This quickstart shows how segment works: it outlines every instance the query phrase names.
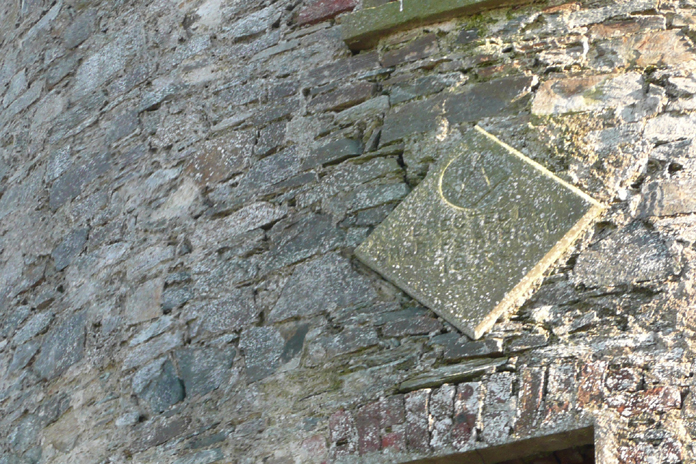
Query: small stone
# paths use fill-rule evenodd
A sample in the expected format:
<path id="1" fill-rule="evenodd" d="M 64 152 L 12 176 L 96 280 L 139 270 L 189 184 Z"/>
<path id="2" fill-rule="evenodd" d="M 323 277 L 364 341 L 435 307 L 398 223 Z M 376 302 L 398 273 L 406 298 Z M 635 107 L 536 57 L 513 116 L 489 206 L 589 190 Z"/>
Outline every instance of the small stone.
<path id="1" fill-rule="evenodd" d="M 358 450 L 358 436 L 354 418 L 348 411 L 340 410 L 333 414 L 329 419 L 329 425 L 331 444 L 331 450 L 334 457 L 344 456 L 356 453 Z"/>
<path id="2" fill-rule="evenodd" d="M 669 114 L 664 114 L 648 121 L 645 127 L 643 137 L 648 140 L 654 143 L 659 143 L 672 142 L 683 139 L 691 139 L 696 131 L 696 115 L 676 116 Z"/>
<path id="3" fill-rule="evenodd" d="M 82 164 L 74 165 L 69 168 L 54 181 L 49 192 L 49 206 L 54 212 L 64 204 L 74 199 L 81 193 L 82 189 L 99 176 L 107 172 L 111 166 L 108 154 L 99 154 Z"/>
<path id="4" fill-rule="evenodd" d="M 482 432 L 482 436 L 485 442 L 492 444 L 506 440 L 512 429 L 514 420 L 516 403 L 515 399 L 512 395 L 512 387 L 514 379 L 514 375 L 509 373 L 496 373 L 491 376 L 487 385 L 487 394 L 485 398 L 482 420 L 484 427 Z"/>
<path id="5" fill-rule="evenodd" d="M 171 316 L 165 316 L 158 319 L 134 336 L 129 343 L 129 346 L 136 346 L 145 342 L 163 333 L 175 323 Z"/>
<path id="6" fill-rule="evenodd" d="M 83 312 L 69 317 L 46 334 L 41 345 L 41 350 L 32 367 L 41 378 L 50 380 L 61 375 L 71 366 L 82 359 L 84 354 L 86 313 Z"/>
<path id="7" fill-rule="evenodd" d="M 269 125 L 260 131 L 257 143 L 254 147 L 254 154 L 257 156 L 264 157 L 275 152 L 276 149 L 285 142 L 287 122 L 281 121 L 280 122 L 276 122 Z"/>
<path id="8" fill-rule="evenodd" d="M 336 124 L 343 126 L 356 123 L 362 121 L 366 121 L 384 114 L 389 110 L 390 104 L 389 106 L 390 96 L 382 95 L 370 99 L 362 103 L 337 113 L 335 119 Z"/>
<path id="9" fill-rule="evenodd" d="M 28 89 L 28 84 L 26 78 L 26 71 L 23 69 L 14 76 L 10 82 L 4 97 L 2 101 L 3 107 L 6 108 L 12 103 L 24 92 Z"/>
<path id="10" fill-rule="evenodd" d="M 224 37 L 236 40 L 240 40 L 263 32 L 270 28 L 272 24 L 276 22 L 280 18 L 281 13 L 276 6 L 270 6 L 251 14 L 249 14 L 231 25 L 224 33 Z"/>
<path id="11" fill-rule="evenodd" d="M 443 386 L 431 392 L 429 405 L 430 413 L 430 424 L 431 440 L 430 444 L 433 449 L 438 449 L 448 446 L 451 442 L 451 435 L 453 422 L 452 419 L 453 413 L 454 399 L 457 387 L 449 384 L 444 384 Z"/>
<path id="12" fill-rule="evenodd" d="M 481 415 L 481 409 L 483 402 L 481 401 L 482 389 L 480 381 L 470 383 L 462 383 L 457 386 L 457 390 L 453 405 L 452 445 L 455 449 L 462 450 L 466 449 L 476 441 L 476 427 Z"/>
<path id="13" fill-rule="evenodd" d="M 544 390 L 544 386 L 545 368 L 526 368 L 522 371 L 521 378 L 521 383 L 518 395 L 518 406 L 517 419 L 515 423 L 515 429 L 517 433 L 523 436 L 532 434 L 536 429 L 541 418 L 541 412 Z"/>
<path id="14" fill-rule="evenodd" d="M 350 139 L 339 139 L 328 143 L 310 152 L 309 157 L 305 159 L 302 165 L 302 170 L 307 170 L 319 166 L 339 163 L 349 158 L 361 155 L 363 151 L 363 147 L 360 140 Z"/>
<path id="15" fill-rule="evenodd" d="M 37 314 L 36 314 L 30 319 L 27 322 L 14 336 L 12 341 L 15 346 L 21 345 L 28 341 L 46 329 L 54 319 L 54 314 L 49 312 L 42 312 Z"/>
<path id="16" fill-rule="evenodd" d="M 200 330 L 206 333 L 213 334 L 217 334 L 225 332 L 234 332 L 250 324 L 255 321 L 260 311 L 254 302 L 253 290 L 248 288 L 229 291 L 226 297 L 206 303 L 199 312 Z"/>
<path id="17" fill-rule="evenodd" d="M 97 10 L 91 9 L 77 17 L 65 31 L 63 34 L 63 41 L 66 48 L 69 49 L 74 48 L 78 46 L 91 36 L 94 31 L 94 26 L 97 15 Z"/>
<path id="18" fill-rule="evenodd" d="M 161 315 L 161 307 L 163 286 L 164 284 L 162 279 L 154 279 L 143 284 L 133 292 L 129 294 L 126 303 L 125 314 L 127 319 L 130 324 L 135 324 L 156 318 Z"/>
<path id="19" fill-rule="evenodd" d="M 176 417 L 166 417 L 160 422 L 153 424 L 150 421 L 134 431 L 135 439 L 131 447 L 133 452 L 140 452 L 167 442 L 174 438 L 182 435 L 187 429 L 190 422 L 190 418 L 174 416 Z"/>
<path id="20" fill-rule="evenodd" d="M 297 24 L 301 26 L 313 24 L 330 19 L 341 13 L 352 10 L 357 4 L 357 0 L 313 0 L 304 6 L 300 11 L 297 18 Z"/>
<path id="21" fill-rule="evenodd" d="M 332 63 L 316 68 L 309 70 L 306 77 L 306 85 L 314 87 L 322 85 L 328 82 L 334 82 L 344 78 L 348 78 L 356 74 L 376 69 L 380 66 L 377 53 L 373 51 L 341 59 Z"/>
<path id="22" fill-rule="evenodd" d="M 224 458 L 224 455 L 221 449 L 217 448 L 214 449 L 201 451 L 175 460 L 172 464 L 210 464 L 214 462 L 218 462 Z"/>
<path id="23" fill-rule="evenodd" d="M 405 63 L 422 59 L 437 53 L 438 51 L 438 43 L 436 34 L 428 34 L 407 44 L 401 48 L 384 53 L 381 62 L 384 67 L 392 67 Z"/>
<path id="24" fill-rule="evenodd" d="M 358 449 L 360 454 L 365 454 L 379 451 L 381 447 L 380 430 L 380 410 L 379 403 L 374 402 L 360 408 L 355 415 L 355 422 L 358 435 Z"/>
<path id="25" fill-rule="evenodd" d="M 252 383 L 272 375 L 281 363 L 280 359 L 283 352 L 285 341 L 277 329 L 270 327 L 251 327 L 243 332 L 240 338 L 239 347 L 243 351 L 246 365 L 247 375 L 250 383 Z"/>
<path id="26" fill-rule="evenodd" d="M 376 90 L 376 85 L 368 82 L 359 82 L 359 83 L 337 89 L 327 93 L 317 96 L 310 101 L 307 108 L 317 112 L 330 111 L 339 111 L 354 106 L 371 98 L 374 94 Z"/>
<path id="27" fill-rule="evenodd" d="M 115 117 L 111 124 L 111 128 L 107 135 L 107 142 L 112 145 L 131 135 L 139 129 L 140 121 L 137 111 L 132 110 L 124 112 Z"/>
<path id="28" fill-rule="evenodd" d="M 56 270 L 61 271 L 67 267 L 83 250 L 88 238 L 89 228 L 81 228 L 73 231 L 56 247 L 52 253 L 52 257 L 54 261 Z"/>
<path id="29" fill-rule="evenodd" d="M 675 272 L 673 259 L 668 248 L 658 236 L 644 229 L 636 227 L 620 231 L 608 237 L 586 251 L 580 254 L 574 269 L 574 281 L 589 287 L 601 287 L 664 279 Z"/>
<path id="30" fill-rule="evenodd" d="M 181 380 L 177 377 L 175 369 L 171 361 L 166 361 L 163 365 L 160 375 L 153 379 L 150 384 L 146 387 L 142 393 L 142 397 L 148 402 L 152 410 L 157 413 L 161 413 L 167 410 L 171 406 L 179 402 L 183 401 L 186 395 Z"/>
<path id="31" fill-rule="evenodd" d="M 326 311 L 334 311 L 347 307 L 363 305 L 374 299 L 376 295 L 366 278 L 354 271 L 351 266 L 349 261 L 336 254 L 329 254 L 322 257 L 301 265 L 297 267 L 283 289 L 280 297 L 268 316 L 269 322 L 279 322 L 297 316 L 308 317 Z"/>
<path id="32" fill-rule="evenodd" d="M 46 82 L 49 87 L 53 87 L 61 81 L 65 77 L 76 69 L 80 62 L 80 54 L 76 52 L 69 53 L 52 63 L 46 74 Z"/>
<path id="33" fill-rule="evenodd" d="M 476 341 L 471 341 L 466 337 L 461 337 L 456 344 L 447 346 L 443 354 L 444 358 L 448 360 L 456 360 L 480 357 L 488 357 L 502 354 L 503 348 L 502 340 L 498 339 L 488 339 Z"/>
<path id="34" fill-rule="evenodd" d="M 389 322 L 382 326 L 381 331 L 382 335 L 386 337 L 401 337 L 411 335 L 425 335 L 434 332 L 438 332 L 444 328 L 441 322 L 431 317 L 414 317 L 416 318 L 403 319 Z"/>
<path id="35" fill-rule="evenodd" d="M 146 343 L 144 343 L 129 351 L 123 362 L 122 370 L 127 370 L 144 365 L 150 361 L 166 353 L 183 344 L 183 338 L 181 333 L 166 333 Z"/>
<path id="36" fill-rule="evenodd" d="M 329 358 L 344 355 L 377 345 L 379 340 L 375 331 L 370 329 L 355 327 L 357 328 L 348 328 L 336 335 L 326 337 L 318 341 Z"/>
<path id="37" fill-rule="evenodd" d="M 225 136 L 206 141 L 191 159 L 185 172 L 193 177 L 198 184 L 203 186 L 220 182 L 228 179 L 233 175 L 242 171 L 250 158 L 255 139 L 254 134 L 250 131 L 227 133 Z"/>
<path id="38" fill-rule="evenodd" d="M 297 148 L 293 146 L 267 157 L 255 163 L 251 168 L 244 176 L 239 185 L 238 190 L 247 195 L 253 194 L 289 178 L 295 174 L 300 170 L 300 160 L 297 154 Z"/>
<path id="39" fill-rule="evenodd" d="M 12 373 L 25 368 L 38 351 L 42 343 L 38 340 L 34 340 L 17 347 L 12 358 L 12 360 L 8 368 L 8 373 Z"/>
<path id="40" fill-rule="evenodd" d="M 184 348 L 176 351 L 175 355 L 188 396 L 194 396 L 203 395 L 218 388 L 227 381 L 236 352 L 234 348 L 221 349 L 208 347 L 204 348 Z"/>
<path id="41" fill-rule="evenodd" d="M 420 97 L 438 93 L 442 91 L 446 88 L 455 86 L 463 83 L 463 77 L 458 73 L 446 75 L 432 75 L 419 78 L 411 82 L 399 83 L 392 86 L 390 90 L 389 100 L 392 105 L 402 103 Z"/>

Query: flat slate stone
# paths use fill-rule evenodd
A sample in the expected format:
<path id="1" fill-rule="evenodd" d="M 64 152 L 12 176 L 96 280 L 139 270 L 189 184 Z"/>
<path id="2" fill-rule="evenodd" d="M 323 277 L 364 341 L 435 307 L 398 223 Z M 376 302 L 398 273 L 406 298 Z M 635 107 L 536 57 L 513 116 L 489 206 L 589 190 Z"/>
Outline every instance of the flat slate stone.
<path id="1" fill-rule="evenodd" d="M 437 163 L 426 178 L 389 216 L 356 251 L 358 258 L 472 338 L 477 339 L 493 325 L 500 315 L 515 306 L 547 268 L 554 263 L 580 233 L 603 209 L 599 203 L 478 127 L 464 135 L 461 145 Z"/>

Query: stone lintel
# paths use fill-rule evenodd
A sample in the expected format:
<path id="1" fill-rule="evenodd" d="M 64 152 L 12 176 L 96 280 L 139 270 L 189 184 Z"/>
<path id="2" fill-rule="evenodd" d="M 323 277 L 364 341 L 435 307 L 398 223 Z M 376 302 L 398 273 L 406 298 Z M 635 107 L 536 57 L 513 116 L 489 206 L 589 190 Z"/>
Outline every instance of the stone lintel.
<path id="1" fill-rule="evenodd" d="M 342 27 L 343 39 L 352 50 L 362 50 L 374 47 L 381 37 L 396 32 L 425 25 L 459 16 L 474 14 L 485 10 L 527 3 L 530 0 L 399 0 L 371 8 L 366 8 L 349 14 L 343 18 Z"/>

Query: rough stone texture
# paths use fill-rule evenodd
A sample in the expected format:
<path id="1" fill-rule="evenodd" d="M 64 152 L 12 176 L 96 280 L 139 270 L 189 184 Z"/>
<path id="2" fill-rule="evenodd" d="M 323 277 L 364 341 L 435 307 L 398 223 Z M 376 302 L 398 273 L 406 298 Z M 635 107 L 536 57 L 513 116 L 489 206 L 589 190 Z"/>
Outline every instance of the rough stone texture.
<path id="1" fill-rule="evenodd" d="M 696 198 L 694 2 L 644 0 L 530 3 L 406 0 L 237 2 L 230 0 L 167 1 L 25 0 L 0 2 L 0 326 L 0 462 L 16 464 L 169 463 L 373 463 L 426 461 L 448 456 L 463 462 L 534 462 L 526 451 L 553 436 L 557 462 L 590 462 L 582 445 L 595 439 L 596 463 L 694 463 L 696 428 L 694 374 Z M 521 308 L 501 317 L 482 340 L 473 342 L 356 260 L 353 252 L 475 123 L 607 206 L 606 212 L 549 270 L 531 297 L 521 297 Z M 348 46 L 341 38 L 353 26 L 368 26 L 386 20 L 398 30 Z"/>

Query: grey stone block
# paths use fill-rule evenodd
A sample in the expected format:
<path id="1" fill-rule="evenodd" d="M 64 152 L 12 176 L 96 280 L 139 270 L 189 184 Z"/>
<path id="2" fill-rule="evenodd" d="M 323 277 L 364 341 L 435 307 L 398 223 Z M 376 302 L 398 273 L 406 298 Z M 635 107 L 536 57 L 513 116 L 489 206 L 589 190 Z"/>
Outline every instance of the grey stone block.
<path id="1" fill-rule="evenodd" d="M 82 359 L 84 354 L 86 313 L 82 312 L 69 317 L 49 331 L 44 338 L 39 354 L 32 367 L 40 377 L 50 380 L 61 375 L 71 366 Z"/>
<path id="2" fill-rule="evenodd" d="M 201 331 L 211 334 L 227 333 L 236 331 L 254 322 L 259 314 L 259 310 L 255 304 L 253 294 L 251 289 L 230 290 L 227 296 L 204 304 L 203 308 L 199 310 Z"/>
<path id="3" fill-rule="evenodd" d="M 332 311 L 351 306 L 357 306 L 367 303 L 376 297 L 375 291 L 370 285 L 367 279 L 353 270 L 349 261 L 336 254 L 330 254 L 298 266 L 293 274 L 284 287 L 280 297 L 268 316 L 269 322 L 278 322 L 295 317 L 309 317 L 327 311 Z"/>
<path id="4" fill-rule="evenodd" d="M 179 402 L 183 401 L 186 395 L 182 382 L 177 376 L 174 366 L 170 361 L 166 361 L 163 365 L 160 374 L 152 380 L 142 393 L 142 397 L 147 401 L 154 412 L 161 413 L 165 411 L 171 406 Z"/>
<path id="5" fill-rule="evenodd" d="M 36 314 L 28 320 L 26 324 L 15 334 L 12 341 L 15 346 L 21 345 L 30 340 L 47 328 L 54 319 L 54 314 L 49 312 L 42 312 L 37 314 Z"/>
<path id="6" fill-rule="evenodd" d="M 205 347 L 203 348 L 184 348 L 176 351 L 175 355 L 188 396 L 204 395 L 218 388 L 229 379 L 231 366 L 237 351 L 232 347 L 220 349 L 213 347 Z"/>
<path id="7" fill-rule="evenodd" d="M 363 150 L 362 144 L 360 140 L 345 138 L 347 139 L 339 139 L 328 143 L 312 151 L 307 159 L 305 159 L 302 165 L 302 170 L 310 169 L 322 165 L 334 164 L 345 160 L 352 157 L 361 155 Z"/>
<path id="8" fill-rule="evenodd" d="M 223 452 L 218 448 L 214 449 L 208 450 L 198 452 L 178 459 L 173 462 L 173 464 L 210 464 L 214 462 L 218 462 L 224 458 Z"/>
<path id="9" fill-rule="evenodd" d="M 70 232 L 65 238 L 52 252 L 52 256 L 56 270 L 61 271 L 71 264 L 74 258 L 80 254 L 84 248 L 89 234 L 89 228 L 81 228 Z"/>
<path id="10" fill-rule="evenodd" d="M 252 327 L 242 332 L 240 339 L 239 346 L 244 355 L 246 366 L 247 377 L 252 383 L 267 377 L 274 373 L 281 364 L 281 356 L 283 352 L 285 341 L 278 330 L 272 327 Z"/>
<path id="11" fill-rule="evenodd" d="M 96 10 L 88 10 L 73 20 L 72 24 L 66 28 L 63 34 L 63 42 L 66 48 L 70 49 L 78 46 L 91 36 L 94 31 L 94 27 L 97 16 Z"/>

